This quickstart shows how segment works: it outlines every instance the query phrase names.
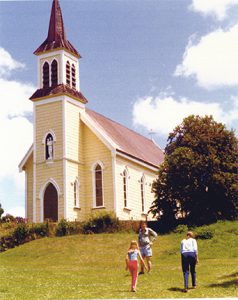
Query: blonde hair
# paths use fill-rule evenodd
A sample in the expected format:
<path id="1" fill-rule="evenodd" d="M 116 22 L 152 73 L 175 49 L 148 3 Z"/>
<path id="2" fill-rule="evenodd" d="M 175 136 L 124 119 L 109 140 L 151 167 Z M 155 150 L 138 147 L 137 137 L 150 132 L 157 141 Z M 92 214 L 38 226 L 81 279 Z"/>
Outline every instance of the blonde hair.
<path id="1" fill-rule="evenodd" d="M 194 237 L 194 235 L 192 231 L 188 231 L 187 233 L 187 237 L 188 236 L 192 238 Z"/>
<path id="2" fill-rule="evenodd" d="M 139 248 L 138 244 L 136 240 L 132 240 L 130 243 L 130 245 L 129 249 L 131 249 L 133 245 L 136 245 L 136 248 L 139 249 Z"/>

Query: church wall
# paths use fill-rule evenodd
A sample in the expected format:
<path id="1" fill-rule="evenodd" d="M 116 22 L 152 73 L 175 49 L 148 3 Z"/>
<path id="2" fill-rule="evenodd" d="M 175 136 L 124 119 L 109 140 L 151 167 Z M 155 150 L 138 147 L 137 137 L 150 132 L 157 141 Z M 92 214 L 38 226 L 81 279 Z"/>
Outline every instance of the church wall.
<path id="1" fill-rule="evenodd" d="M 83 148 L 83 132 L 81 123 L 80 118 L 80 112 L 82 109 L 73 104 L 66 102 L 65 110 L 66 118 L 65 116 L 66 127 L 65 131 L 66 139 L 65 137 L 66 145 L 66 156 L 67 160 L 66 165 L 66 180 L 67 202 L 67 219 L 72 220 L 81 220 L 85 218 L 85 206 L 84 171 Z M 80 208 L 74 208 L 74 182 L 77 178 L 79 182 L 79 196 Z"/>
<path id="2" fill-rule="evenodd" d="M 33 221 L 33 156 L 32 154 L 25 165 L 26 179 L 26 191 L 25 191 L 27 199 L 26 208 L 26 217 L 30 223 L 31 222 Z"/>
<path id="3" fill-rule="evenodd" d="M 59 188 L 60 192 L 58 204 L 58 215 L 59 219 L 64 217 L 64 205 L 63 194 L 64 190 L 63 185 L 63 163 L 62 159 L 63 155 L 63 135 L 62 112 L 62 101 L 45 104 L 37 105 L 35 109 L 35 113 L 36 117 L 35 119 L 36 133 L 35 139 L 36 145 L 36 188 L 36 221 L 38 222 L 42 221 L 41 201 L 40 194 L 42 189 L 49 180 L 52 179 L 55 181 Z M 54 161 L 49 163 L 45 159 L 45 146 L 43 140 L 46 134 L 50 130 L 55 133 L 56 140 L 54 144 Z"/>
<path id="4" fill-rule="evenodd" d="M 156 172 L 149 169 L 136 163 L 121 157 L 117 156 L 116 161 L 116 166 L 115 170 L 116 174 L 116 186 L 117 208 L 117 216 L 122 220 L 146 220 L 146 213 L 149 209 L 154 199 L 154 195 L 151 192 L 152 184 L 156 177 Z M 126 166 L 128 171 L 128 176 L 127 208 L 124 207 L 124 199 L 123 178 L 122 174 Z M 140 181 L 143 175 L 144 173 L 145 179 L 145 211 L 143 214 L 142 210 L 141 189 Z M 150 213 L 147 218 L 147 220 L 153 219 Z"/>
<path id="5" fill-rule="evenodd" d="M 100 161 L 103 165 L 103 184 L 104 202 L 105 210 L 108 211 L 114 211 L 114 198 L 113 187 L 112 164 L 112 157 L 111 152 L 99 139 L 87 126 L 83 124 L 83 144 L 84 154 L 85 170 L 84 168 L 85 176 L 85 204 L 86 214 L 89 216 L 91 213 L 100 211 L 104 209 L 97 208 L 93 208 L 93 166 L 96 162 Z"/>

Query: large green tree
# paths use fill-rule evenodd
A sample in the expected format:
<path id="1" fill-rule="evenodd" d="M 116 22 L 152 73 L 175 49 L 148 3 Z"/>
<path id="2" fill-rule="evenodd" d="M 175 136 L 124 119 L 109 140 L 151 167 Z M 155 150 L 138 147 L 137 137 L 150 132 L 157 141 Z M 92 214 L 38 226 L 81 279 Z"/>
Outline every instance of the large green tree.
<path id="1" fill-rule="evenodd" d="M 151 208 L 152 213 L 167 222 L 172 222 L 175 218 L 182 217 L 188 222 L 195 224 L 203 224 L 213 222 L 220 219 L 234 219 L 238 217 L 238 141 L 233 130 L 227 130 L 223 124 L 215 122 L 211 116 L 202 117 L 193 115 L 184 119 L 181 125 L 177 126 L 172 133 L 169 134 L 168 141 L 165 151 L 165 158 L 164 162 L 160 167 L 157 180 L 153 183 L 153 190 L 156 196 Z"/>

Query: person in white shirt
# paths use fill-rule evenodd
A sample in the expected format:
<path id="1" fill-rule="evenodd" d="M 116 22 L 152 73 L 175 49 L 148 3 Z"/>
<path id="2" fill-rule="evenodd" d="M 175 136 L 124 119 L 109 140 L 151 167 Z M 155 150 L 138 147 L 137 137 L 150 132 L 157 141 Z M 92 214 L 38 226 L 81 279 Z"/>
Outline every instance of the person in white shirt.
<path id="1" fill-rule="evenodd" d="M 184 279 L 184 292 L 188 292 L 188 287 L 189 271 L 190 269 L 192 280 L 192 287 L 196 289 L 196 273 L 195 269 L 196 265 L 198 262 L 198 249 L 196 240 L 193 237 L 193 232 L 189 231 L 188 230 L 186 238 L 182 240 L 180 248 L 181 256 L 182 268 Z"/>

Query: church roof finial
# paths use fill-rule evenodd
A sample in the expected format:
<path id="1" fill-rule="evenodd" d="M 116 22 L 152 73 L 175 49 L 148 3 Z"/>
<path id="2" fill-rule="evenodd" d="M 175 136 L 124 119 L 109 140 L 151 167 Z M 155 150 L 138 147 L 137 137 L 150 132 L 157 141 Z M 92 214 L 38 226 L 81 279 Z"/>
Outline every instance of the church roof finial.
<path id="1" fill-rule="evenodd" d="M 66 36 L 61 9 L 58 0 L 53 0 L 51 13 L 47 38 L 41 45 L 34 53 L 36 55 L 41 53 L 59 48 L 63 48 L 67 50 L 78 57 L 80 57 L 80 55 L 78 52 L 67 39 Z"/>

